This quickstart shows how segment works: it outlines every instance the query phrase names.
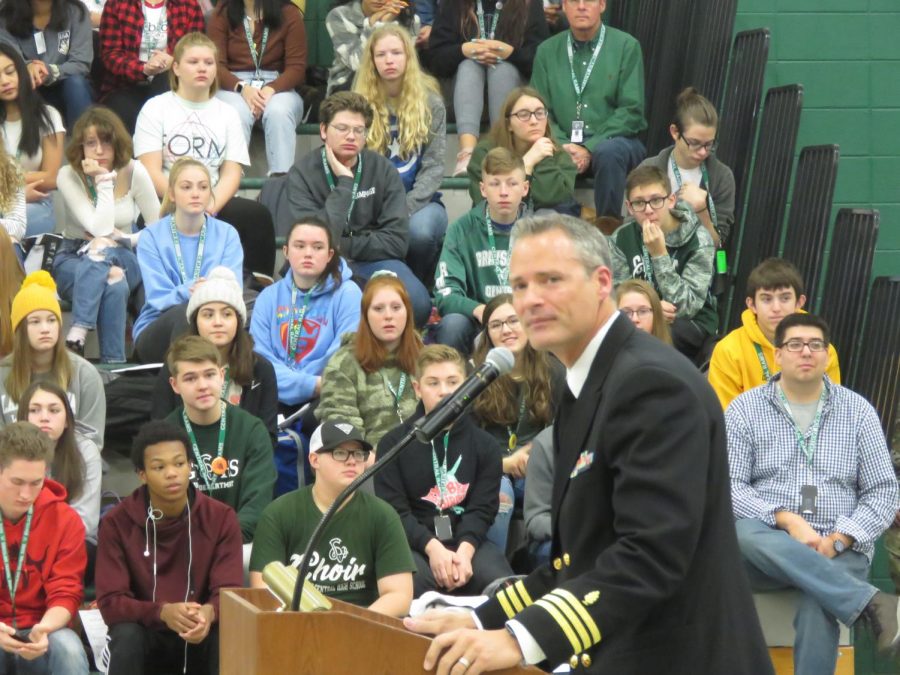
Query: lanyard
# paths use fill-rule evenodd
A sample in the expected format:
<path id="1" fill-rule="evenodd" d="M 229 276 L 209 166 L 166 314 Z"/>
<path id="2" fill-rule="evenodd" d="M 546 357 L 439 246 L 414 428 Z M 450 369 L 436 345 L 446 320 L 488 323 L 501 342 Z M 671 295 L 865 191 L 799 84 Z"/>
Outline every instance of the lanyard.
<path id="1" fill-rule="evenodd" d="M 188 281 L 181 248 L 178 233 L 173 216 L 170 222 L 171 233 L 177 262 L 182 282 L 187 283 Z M 196 281 L 200 276 L 203 254 L 204 252 L 207 227 L 205 220 L 200 232 L 199 240 L 192 280 L 190 281 Z"/>
<path id="2" fill-rule="evenodd" d="M 401 405 L 401 399 L 404 392 L 407 380 L 407 374 L 402 371 L 396 390 L 392 385 L 382 370 L 382 376 L 384 383 L 395 400 L 395 406 L 397 415 L 401 423 L 404 421 L 401 412 L 400 403 Z"/>
<path id="3" fill-rule="evenodd" d="M 346 224 L 349 226 L 352 211 L 356 200 L 361 178 L 363 159 L 361 152 L 357 159 L 357 163 L 352 192 L 350 205 L 348 209 Z M 333 175 L 327 161 L 324 145 L 321 152 L 323 167 L 330 192 L 334 190 L 336 186 Z"/>
<path id="4" fill-rule="evenodd" d="M 198 472 L 203 480 L 209 492 L 219 476 L 224 474 L 228 464 L 223 458 L 224 445 L 226 432 L 226 403 L 221 400 L 221 412 L 216 455 L 210 465 L 211 471 L 207 469 L 206 465 L 202 460 L 199 447 L 191 425 L 185 410 L 182 410 L 183 423 L 191 441 L 193 453 L 198 464 Z"/>
<path id="5" fill-rule="evenodd" d="M 436 508 L 443 513 L 443 508 L 447 486 L 447 464 L 449 437 L 449 431 L 444 434 L 443 441 L 444 449 L 443 462 L 439 466 L 433 439 L 431 442 L 432 451 L 433 469 L 436 483 L 439 493 L 439 502 Z"/>
<path id="6" fill-rule="evenodd" d="M 491 251 L 493 264 L 499 285 L 508 287 L 509 268 L 500 265 L 499 260 L 492 223 L 487 203 L 485 203 L 485 218 L 487 230 L 487 234 Z"/>
<path id="7" fill-rule="evenodd" d="M 517 423 L 514 432 L 511 427 L 507 426 L 507 430 L 509 435 L 508 444 L 508 448 L 510 452 L 514 452 L 518 444 L 518 437 L 522 423 L 523 422 L 526 410 L 526 399 L 524 389 L 520 398 L 520 403 Z"/>
<path id="8" fill-rule="evenodd" d="M 758 343 L 752 342 L 753 345 L 760 363 L 764 380 L 764 381 L 768 381 L 772 377 L 769 369 L 761 347 Z"/>
<path id="9" fill-rule="evenodd" d="M 93 205 L 96 208 L 98 200 L 98 194 L 93 178 L 89 176 L 86 176 L 87 189 Z"/>
<path id="10" fill-rule="evenodd" d="M 262 60 L 266 47 L 269 34 L 269 30 L 268 25 L 264 27 L 260 48 L 258 54 L 255 46 L 250 28 L 250 18 L 245 15 L 243 24 L 249 49 L 255 68 L 255 75 L 258 79 L 260 73 Z"/>
<path id="11" fill-rule="evenodd" d="M 821 418 L 826 398 L 827 389 L 824 386 L 817 405 L 816 414 L 811 426 L 811 432 L 808 440 L 801 431 L 795 420 L 788 401 L 780 385 L 777 387 L 781 400 L 782 404 L 790 419 L 795 432 L 798 447 L 807 459 L 808 466 L 812 468 L 814 456 L 817 445 L 821 422 Z"/>
<path id="12" fill-rule="evenodd" d="M 478 0 L 477 5 L 477 16 L 479 28 L 479 38 L 483 39 L 485 38 L 493 40 L 495 36 L 496 30 L 501 12 L 503 7 L 503 3 L 499 1 L 495 3 L 495 10 L 492 17 L 492 25 L 489 33 L 485 33 L 485 25 L 483 4 L 482 0 Z"/>
<path id="13" fill-rule="evenodd" d="M 707 205 L 712 223 L 715 229 L 717 229 L 717 213 L 715 205 L 709 186 L 709 179 L 705 161 L 700 164 L 702 183 L 707 189 Z M 670 161 L 673 174 L 676 180 L 677 186 L 676 190 L 682 188 L 682 179 L 680 171 L 675 161 L 674 154 L 670 156 Z"/>
<path id="14" fill-rule="evenodd" d="M 652 262 L 648 250 L 645 245 L 641 242 L 641 252 L 645 278 L 649 284 L 655 287 L 653 276 Z"/>
<path id="15" fill-rule="evenodd" d="M 33 512 L 33 505 L 28 509 L 19 550 L 16 572 L 14 578 L 11 573 L 8 549 L 6 540 L 5 525 L 0 522 L 0 552 L 2 552 L 2 557 L 6 581 L 9 592 L 12 609 L 12 618 L 13 628 L 16 628 L 15 609 L 15 597 L 22 571 L 28 542 L 30 534 L 31 523 Z"/>
<path id="16" fill-rule="evenodd" d="M 299 341 L 303 331 L 303 322 L 308 309 L 309 301 L 312 293 L 316 287 L 315 285 L 303 294 L 303 304 L 299 312 L 299 316 L 295 319 L 297 287 L 291 273 L 291 316 L 290 321 L 288 350 L 291 363 L 295 363 Z"/>
<path id="17" fill-rule="evenodd" d="M 567 47 L 572 81 L 576 96 L 576 119 L 580 121 L 582 105 L 582 96 L 602 47 L 605 39 L 606 25 L 602 23 L 598 40 L 581 82 L 580 87 L 576 79 L 574 64 L 574 39 L 570 31 L 568 38 Z"/>

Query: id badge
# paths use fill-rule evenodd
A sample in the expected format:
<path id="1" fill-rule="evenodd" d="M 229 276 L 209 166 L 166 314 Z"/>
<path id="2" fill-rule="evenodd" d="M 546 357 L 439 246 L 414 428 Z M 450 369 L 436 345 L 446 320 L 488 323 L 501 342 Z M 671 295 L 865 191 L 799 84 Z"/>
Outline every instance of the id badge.
<path id="1" fill-rule="evenodd" d="M 42 55 L 47 51 L 45 39 L 43 32 L 39 30 L 39 32 L 34 33 L 34 39 L 36 51 L 38 55 Z"/>
<path id="2" fill-rule="evenodd" d="M 261 90 L 265 85 L 265 81 L 260 78 L 254 78 L 249 81 L 249 86 L 256 89 Z"/>
<path id="3" fill-rule="evenodd" d="M 801 497 L 800 510 L 801 515 L 805 517 L 811 517 L 816 515 L 817 509 L 816 503 L 817 499 L 817 487 L 813 485 L 802 485 L 800 492 Z"/>
<path id="4" fill-rule="evenodd" d="M 571 143 L 582 143 L 584 139 L 584 121 L 580 120 L 574 120 L 572 123 L 570 138 Z"/>
<path id="5" fill-rule="evenodd" d="M 453 539 L 452 527 L 449 516 L 444 514 L 434 516 L 434 521 L 435 535 L 439 541 L 448 541 Z"/>

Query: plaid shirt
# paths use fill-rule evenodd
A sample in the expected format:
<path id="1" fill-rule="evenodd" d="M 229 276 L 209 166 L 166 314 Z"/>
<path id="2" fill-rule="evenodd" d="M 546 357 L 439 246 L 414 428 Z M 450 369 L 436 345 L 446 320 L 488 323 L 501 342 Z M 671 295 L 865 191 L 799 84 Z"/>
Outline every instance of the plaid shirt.
<path id="1" fill-rule="evenodd" d="M 819 433 L 811 468 L 798 445 L 793 420 L 783 406 L 776 385 L 781 376 L 777 374 L 768 383 L 743 393 L 732 402 L 725 414 L 728 442 L 733 508 L 735 519 L 756 518 L 775 528 L 775 511 L 786 510 L 799 514 L 801 485 L 811 484 L 817 487 L 816 515 L 806 518 L 810 525 L 822 536 L 836 531 L 855 538 L 853 548 L 871 559 L 875 541 L 891 523 L 898 509 L 898 483 L 877 414 L 870 404 L 857 394 L 824 378 L 827 394 L 821 417 Z M 806 433 L 807 443 L 814 430 L 811 424 Z"/>
<path id="2" fill-rule="evenodd" d="M 143 5 L 140 0 L 107 0 L 102 16 L 99 32 L 100 54 L 105 70 L 101 91 L 101 97 L 114 90 L 148 80 L 143 71 L 144 63 L 138 60 L 144 22 Z M 166 0 L 167 35 L 167 51 L 171 54 L 177 41 L 187 33 L 204 31 L 204 19 L 197 0 Z"/>

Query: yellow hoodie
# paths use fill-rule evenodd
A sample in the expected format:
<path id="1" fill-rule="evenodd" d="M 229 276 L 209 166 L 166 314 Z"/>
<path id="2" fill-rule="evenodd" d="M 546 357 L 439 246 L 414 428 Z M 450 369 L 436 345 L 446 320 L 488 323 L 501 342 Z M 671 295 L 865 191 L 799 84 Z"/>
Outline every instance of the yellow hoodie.
<path id="1" fill-rule="evenodd" d="M 715 346 L 711 359 L 708 374 L 708 380 L 715 391 L 724 410 L 738 394 L 763 384 L 766 380 L 754 344 L 759 344 L 771 376 L 780 370 L 774 360 L 774 347 L 764 335 L 758 325 L 755 314 L 749 308 L 744 310 L 741 317 L 743 326 L 730 332 Z M 837 353 L 833 345 L 829 345 L 829 355 L 826 373 L 833 383 L 840 384 L 840 371 Z"/>

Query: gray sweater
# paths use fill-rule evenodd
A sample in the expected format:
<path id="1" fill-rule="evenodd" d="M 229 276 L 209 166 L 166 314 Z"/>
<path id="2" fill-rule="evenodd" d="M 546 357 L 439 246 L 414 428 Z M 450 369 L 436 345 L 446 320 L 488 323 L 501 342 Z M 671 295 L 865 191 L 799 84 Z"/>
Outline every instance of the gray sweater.
<path id="1" fill-rule="evenodd" d="M 0 39 L 15 46 L 26 61 L 39 60 L 48 66 L 55 65 L 59 67 L 59 80 L 75 75 L 88 76 L 93 58 L 92 26 L 89 13 L 73 4 L 67 5 L 68 20 L 65 28 L 60 31 L 46 30 L 42 31 L 46 50 L 39 54 L 34 36 L 16 37 L 8 32 L 5 25 L 0 20 Z M 55 80 L 51 71 L 45 84 L 52 84 Z"/>
<path id="2" fill-rule="evenodd" d="M 431 202 L 433 196 L 438 190 L 443 179 L 446 148 L 446 109 L 442 98 L 438 95 L 433 93 L 428 96 L 428 101 L 432 117 L 428 142 L 422 148 L 421 164 L 415 178 L 415 183 L 406 196 L 408 212 L 411 216 Z"/>
<path id="3" fill-rule="evenodd" d="M 528 543 L 540 543 L 548 540 L 552 537 L 551 505 L 553 482 L 553 426 L 545 429 L 532 439 L 532 446 L 527 467 L 527 479 L 525 483 L 524 508 L 524 518 Z"/>

